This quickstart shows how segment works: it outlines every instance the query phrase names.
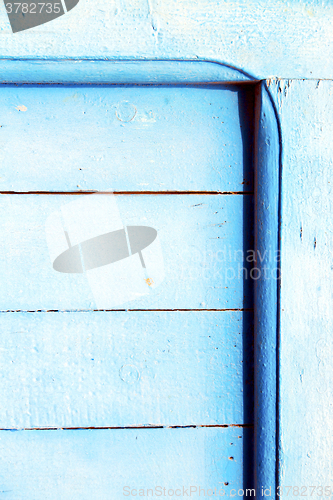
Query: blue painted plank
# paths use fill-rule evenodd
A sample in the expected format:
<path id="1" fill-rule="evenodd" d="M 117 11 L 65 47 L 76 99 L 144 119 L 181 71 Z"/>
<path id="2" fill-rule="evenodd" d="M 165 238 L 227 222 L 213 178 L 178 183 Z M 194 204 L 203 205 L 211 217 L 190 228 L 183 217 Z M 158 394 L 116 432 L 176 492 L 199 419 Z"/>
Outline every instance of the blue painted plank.
<path id="1" fill-rule="evenodd" d="M 246 252 L 252 248 L 252 196 L 194 195 L 126 195 L 120 196 L 102 195 L 69 196 L 57 195 L 1 195 L 0 200 L 0 224 L 2 237 L 0 245 L 0 273 L 3 283 L 0 292 L 0 310 L 23 310 L 122 309 L 235 309 L 252 307 L 252 285 L 248 268 L 251 264 L 251 255 Z M 156 256 L 148 251 L 146 276 L 136 253 L 128 260 L 122 260 L 116 271 L 120 273 L 114 287 L 104 273 L 115 270 L 106 265 L 93 272 L 93 281 L 84 274 L 66 274 L 55 271 L 52 266 L 53 259 L 68 247 L 62 223 L 58 227 L 50 225 L 52 260 L 49 253 L 46 236 L 46 222 L 49 216 L 62 209 L 62 216 L 70 210 L 68 206 L 73 200 L 81 203 L 76 216 L 66 223 L 70 225 L 69 235 L 71 242 L 89 239 L 79 235 L 84 229 L 95 234 L 108 233 L 112 220 L 105 217 L 105 213 L 89 209 L 91 199 L 114 199 L 119 211 L 121 224 L 128 226 L 146 225 L 157 230 L 162 255 L 161 260 L 154 260 Z M 131 301 L 119 296 L 123 273 L 127 273 L 130 290 L 140 290 L 131 295 Z M 102 300 L 96 302 L 96 285 Z"/>
<path id="2" fill-rule="evenodd" d="M 253 113 L 253 92 L 238 86 L 224 88 L 220 86 L 179 87 L 100 87 L 76 87 L 42 86 L 33 87 L 2 86 L 0 93 L 0 124 L 1 168 L 0 190 L 5 191 L 72 191 L 113 189 L 117 191 L 249 191 L 253 189 L 252 147 Z"/>
<path id="3" fill-rule="evenodd" d="M 179 488 L 187 490 L 192 486 L 192 498 L 199 499 L 199 487 L 206 490 L 224 489 L 225 495 L 236 494 L 243 485 L 243 440 L 248 439 L 252 429 L 228 428 L 117 430 L 37 431 L 0 432 L 0 453 L 1 487 L 4 497 L 9 500 L 94 500 L 123 499 L 128 491 L 137 490 L 138 497 L 140 488 L 144 490 L 147 498 L 147 489 L 162 488 L 162 497 L 164 497 L 164 488 L 175 490 Z"/>
<path id="4" fill-rule="evenodd" d="M 284 1 L 238 0 L 228 3 L 217 0 L 200 0 L 196 2 L 189 0 L 161 2 L 154 0 L 117 0 L 113 2 L 81 0 L 77 6 L 67 14 L 47 24 L 16 34 L 12 33 L 4 6 L 0 9 L 0 56 L 6 58 L 66 58 L 83 59 L 88 57 L 97 59 L 116 58 L 200 58 L 227 62 L 254 74 L 259 78 L 275 75 L 288 78 L 332 78 L 332 69 L 328 63 L 333 58 L 331 22 L 333 14 L 333 6 L 330 0 L 291 1 L 287 5 Z"/>
<path id="5" fill-rule="evenodd" d="M 24 313 L 2 313 L 1 318 L 0 363 L 0 428 L 119 427 L 143 425 L 200 425 L 253 423 L 253 354 L 252 313 L 230 312 L 203 312 L 166 312 Z"/>
<path id="6" fill-rule="evenodd" d="M 333 389 L 332 342 L 333 317 L 331 303 L 332 289 L 332 241 L 333 223 L 332 188 L 333 184 L 332 155 L 333 106 L 332 101 L 333 81 L 269 80 L 269 88 L 274 96 L 284 132 L 283 155 L 282 241 L 281 256 L 282 273 L 280 314 L 281 318 L 280 376 L 280 484 L 307 486 L 306 494 L 310 495 L 309 486 L 332 486 L 331 468 L 333 443 L 332 429 L 332 393 Z M 321 489 L 314 489 L 311 494 L 317 498 L 321 496 Z"/>

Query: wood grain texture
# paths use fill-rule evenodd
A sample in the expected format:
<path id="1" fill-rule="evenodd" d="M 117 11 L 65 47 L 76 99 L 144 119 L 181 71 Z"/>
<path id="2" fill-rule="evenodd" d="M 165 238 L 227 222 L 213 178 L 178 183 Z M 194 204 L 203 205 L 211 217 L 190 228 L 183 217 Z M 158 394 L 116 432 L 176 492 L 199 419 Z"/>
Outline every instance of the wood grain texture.
<path id="1" fill-rule="evenodd" d="M 212 425 L 253 423 L 253 338 L 252 313 L 230 312 L 114 312 L 96 313 L 6 313 L 1 315 L 0 368 L 0 398 L 2 402 L 0 413 L 0 428 L 119 427 L 146 425 Z"/>
<path id="2" fill-rule="evenodd" d="M 253 74 L 259 79 L 274 75 L 290 78 L 332 77 L 332 69 L 328 61 L 332 59 L 333 53 L 331 22 L 333 14 L 333 6 L 330 0 L 319 1 L 315 0 L 300 1 L 270 0 L 239 0 L 230 2 L 215 0 L 200 0 L 196 3 L 189 0 L 138 0 L 116 0 L 110 3 L 103 0 L 81 0 L 77 6 L 67 14 L 50 23 L 15 35 L 11 32 L 4 6 L 0 10 L 0 55 L 7 58 L 100 58 L 199 58 L 216 60 L 229 63 Z"/>
<path id="3" fill-rule="evenodd" d="M 330 486 L 332 482 L 332 465 L 333 441 L 331 429 L 332 423 L 332 344 L 331 333 L 333 324 L 331 308 L 332 286 L 332 235 L 333 229 L 332 184 L 332 164 L 333 150 L 332 146 L 333 112 L 332 97 L 333 81 L 309 81 L 273 80 L 268 82 L 270 90 L 275 98 L 284 134 L 282 230 L 282 257 L 280 380 L 280 426 L 281 484 Z M 314 492 L 314 496 L 319 498 L 320 490 Z"/>
<path id="4" fill-rule="evenodd" d="M 248 308 L 252 306 L 252 287 L 249 273 L 243 270 L 244 266 L 250 267 L 252 263 L 244 262 L 244 251 L 251 249 L 252 227 L 252 196 L 170 195 L 126 195 L 115 197 L 124 225 L 143 225 L 155 228 L 158 232 L 164 260 L 165 277 L 161 285 L 146 296 L 125 304 L 124 308 L 139 309 L 230 309 Z M 0 220 L 2 239 L 0 245 L 0 272 L 3 282 L 0 293 L 0 309 L 5 310 L 50 310 L 95 309 L 95 303 L 85 275 L 58 273 L 53 269 L 47 246 L 45 224 L 49 215 L 79 196 L 45 195 L 1 195 L 0 200 Z M 94 224 L 93 214 L 87 214 L 87 218 Z"/>
<path id="5" fill-rule="evenodd" d="M 164 487 L 173 489 L 193 486 L 207 489 L 224 488 L 226 496 L 233 489 L 242 488 L 243 470 L 243 441 L 252 430 L 239 428 L 217 429 L 195 429 L 100 430 L 0 432 L 0 450 L 1 484 L 4 496 L 10 500 L 107 500 L 111 498 L 115 500 L 126 498 L 123 488 L 127 486 L 136 490 L 139 497 L 139 489 L 162 487 L 162 498 Z M 199 498 L 193 489 L 191 498 Z"/>
<path id="6" fill-rule="evenodd" d="M 0 159 L 2 166 L 0 173 L 0 190 L 5 191 L 69 191 L 114 189 L 132 191 L 232 191 L 253 191 L 252 143 L 253 127 L 253 96 L 251 88 L 212 86 L 188 87 L 76 87 L 40 86 L 33 87 L 2 86 L 0 93 Z"/>

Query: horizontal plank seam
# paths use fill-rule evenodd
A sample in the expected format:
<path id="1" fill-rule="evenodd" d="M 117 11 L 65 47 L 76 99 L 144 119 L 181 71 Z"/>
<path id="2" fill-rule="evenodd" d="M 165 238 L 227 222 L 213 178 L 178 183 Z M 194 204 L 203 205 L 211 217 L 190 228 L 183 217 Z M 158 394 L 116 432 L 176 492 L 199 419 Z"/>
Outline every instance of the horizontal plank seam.
<path id="1" fill-rule="evenodd" d="M 221 90 L 225 87 L 232 86 L 240 87 L 247 86 L 253 86 L 261 82 L 259 80 L 249 81 L 237 81 L 233 80 L 227 81 L 213 81 L 185 82 L 170 81 L 165 83 L 147 82 L 141 82 L 133 83 L 135 82 L 126 83 L 116 82 L 118 83 L 110 82 L 79 82 L 72 80 L 64 80 L 63 82 L 47 81 L 31 81 L 17 82 L 13 81 L 4 81 L 0 82 L 0 86 L 14 86 L 19 87 L 26 86 L 33 87 L 37 86 L 50 87 L 58 86 L 73 87 L 148 87 L 172 87 L 176 88 L 197 87 L 205 87 L 218 86 L 222 87 Z"/>
<path id="2" fill-rule="evenodd" d="M 225 424 L 221 425 L 188 425 L 180 426 L 182 425 L 168 426 L 160 426 L 148 425 L 138 426 L 116 427 L 44 427 L 22 428 L 0 428 L 0 431 L 8 431 L 12 432 L 19 431 L 37 431 L 72 430 L 128 430 L 151 429 L 176 429 L 199 428 L 230 428 L 234 427 L 239 428 L 252 428 L 255 426 L 252 424 Z"/>
<path id="3" fill-rule="evenodd" d="M 4 310 L 0 310 L 0 314 L 13 313 L 74 313 L 97 312 L 252 312 L 255 310 L 252 308 L 245 308 L 243 309 L 238 309 L 109 309 L 111 310 L 103 309 L 98 309 L 60 310 Z"/>
<path id="4" fill-rule="evenodd" d="M 75 195 L 102 194 L 119 195 L 117 196 L 126 195 L 216 195 L 253 195 L 255 192 L 245 191 L 247 192 L 239 191 L 172 191 L 112 191 L 108 192 L 98 191 L 91 190 L 91 191 L 22 191 L 0 191 L 0 195 Z"/>

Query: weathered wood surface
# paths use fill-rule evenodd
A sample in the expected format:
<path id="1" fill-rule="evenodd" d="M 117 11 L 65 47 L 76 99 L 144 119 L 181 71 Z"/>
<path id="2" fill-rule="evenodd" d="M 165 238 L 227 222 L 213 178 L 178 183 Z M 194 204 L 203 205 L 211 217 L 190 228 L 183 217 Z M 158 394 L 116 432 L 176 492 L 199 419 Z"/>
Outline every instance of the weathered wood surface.
<path id="1" fill-rule="evenodd" d="M 163 488 L 172 489 L 198 487 L 198 492 L 192 491 L 192 498 L 198 498 L 199 487 L 206 489 L 224 488 L 225 495 L 229 495 L 232 489 L 242 488 L 243 468 L 243 440 L 250 434 L 251 429 L 230 428 L 115 430 L 32 431 L 0 432 L 0 452 L 1 486 L 3 497 L 10 500 L 107 500 L 111 499 L 118 500 L 125 498 L 124 487 L 139 490 L 161 486 L 164 499 Z"/>
<path id="2" fill-rule="evenodd" d="M 108 189 L 134 191 L 253 191 L 252 148 L 253 123 L 252 118 L 253 99 L 251 88 L 247 90 L 236 86 L 160 87 L 124 87 L 100 86 L 94 87 L 22 86 L 1 86 L 0 99 L 0 191 L 71 191 Z"/>
<path id="3" fill-rule="evenodd" d="M 113 2 L 102 0 L 81 0 L 77 6 L 67 14 L 47 24 L 13 35 L 9 23 L 4 6 L 0 9 L 0 53 L 2 57 L 13 58 L 140 58 L 175 58 L 210 59 L 228 63 L 251 73 L 260 78 L 276 75 L 288 78 L 332 77 L 332 69 L 329 63 L 333 56 L 333 38 L 331 26 L 333 7 L 331 0 L 286 1 L 282 0 L 238 0 L 231 2 L 216 0 L 170 0 L 166 2 L 155 0 L 117 0 Z"/>
<path id="4" fill-rule="evenodd" d="M 235 424 L 252 423 L 251 312 L 115 312 L 105 313 L 3 313 L 2 363 L 4 410 L 3 427 L 95 426 L 172 425 Z M 158 89 L 159 97 L 152 98 L 151 89 L 118 88 L 119 99 L 111 100 L 108 88 L 56 88 L 39 87 L 38 91 L 31 87 L 5 87 L 0 113 L 6 124 L 2 126 L 2 191 L 106 189 L 141 191 L 237 191 L 252 190 L 250 171 L 252 153 L 247 144 L 252 123 L 246 121 L 243 96 L 211 89 Z M 210 488 L 240 488 L 252 470 L 251 428 L 232 427 L 226 428 L 164 429 L 131 429 L 0 432 L 2 490 L 12 500 L 122 498 L 125 482 L 136 487 L 165 482 L 169 485 L 193 483 Z M 234 309 L 252 307 L 252 286 L 238 274 L 243 265 L 243 252 L 253 247 L 252 234 L 253 215 L 252 196 L 142 195 L 116 197 L 124 225 L 141 224 L 157 228 L 162 247 L 166 278 L 149 297 L 123 306 L 141 309 Z M 47 217 L 72 196 L 1 195 L 0 208 L 3 239 L 0 270 L 4 285 L 0 294 L 0 310 L 50 310 L 94 309 L 94 301 L 84 277 L 57 275 L 52 269 L 46 243 L 45 226 Z M 147 20 L 142 5 L 121 4 L 115 15 L 122 25 L 119 52 L 126 43 L 126 22 L 132 44 L 132 27 L 140 31 L 140 19 Z M 155 5 L 147 4 L 155 54 L 161 39 L 160 26 L 153 21 Z M 52 48 L 47 39 L 52 23 L 38 28 L 41 46 Z M 84 52 L 95 44 L 79 27 L 79 38 Z M 26 42 L 21 41 L 33 57 L 39 53 L 35 43 Z M 4 65 L 3 79 L 21 71 Z M 117 152 L 117 172 L 109 167 Z M 105 10 L 105 4 L 93 4 L 92 9 Z M 103 25 L 112 29 L 109 13 Z M 93 37 L 104 36 L 99 26 Z M 107 54 L 110 39 L 104 38 Z M 73 33 L 66 31 L 69 44 Z M 73 97 L 78 90 L 85 97 Z M 67 101 L 60 105 L 59 94 Z M 37 136 L 30 142 L 32 129 Z M 89 12 L 91 26 L 96 22 Z M 128 158 L 128 143 L 133 148 Z M 151 163 L 157 168 L 152 176 Z M 75 43 L 70 54 L 75 57 Z"/>
<path id="5" fill-rule="evenodd" d="M 281 394 L 280 407 L 282 484 L 302 485 L 331 483 L 332 440 L 331 435 L 331 348 L 330 333 L 332 329 L 329 299 L 331 295 L 330 263 L 331 259 L 330 229 L 331 225 L 330 187 L 331 156 L 331 82 L 270 82 L 270 90 L 274 93 L 282 123 L 284 153 L 282 255 L 283 269 L 281 315 Z M 173 0 L 169 2 L 120 0 L 115 3 L 82 0 L 72 12 L 51 23 L 18 35 L 11 34 L 4 7 L 0 11 L 0 54 L 6 58 L 156 58 L 207 59 L 230 63 L 260 78 L 276 75 L 291 78 L 332 78 L 332 27 L 333 5 L 329 0 L 298 2 L 255 0 L 228 2 L 200 0 L 196 2 Z M 95 469 L 89 469 L 91 462 L 85 462 L 84 474 L 92 480 L 88 484 L 74 479 L 69 486 L 66 479 L 72 471 L 82 478 L 79 471 L 70 466 L 77 461 L 73 441 L 62 449 L 56 438 L 52 448 L 60 451 L 58 458 L 65 459 L 71 450 L 73 461 L 68 461 L 55 482 L 44 480 L 46 473 L 57 465 L 57 460 L 49 461 L 50 454 L 40 452 L 51 435 L 49 431 L 38 442 L 36 433 L 29 435 L 33 447 L 25 446 L 28 434 L 7 433 L 3 454 L 5 464 L 9 463 L 6 453 L 11 453 L 11 468 L 3 467 L 4 491 L 12 477 L 14 486 L 8 486 L 13 499 L 46 498 L 73 498 L 77 487 L 77 498 L 108 498 L 99 475 L 110 462 L 101 460 Z M 154 462 L 163 465 L 158 474 L 164 471 L 174 477 L 180 469 L 177 463 L 161 454 Z M 195 468 L 199 456 L 193 452 L 191 464 L 193 472 L 201 474 L 204 468 Z M 7 76 L 20 78 L 21 73 L 14 63 L 14 69 L 5 68 Z M 27 65 L 26 74 L 39 71 L 36 64 Z M 10 282 L 18 277 L 7 272 L 4 281 Z M 146 462 L 140 456 L 132 470 Z M 16 436 L 24 437 L 14 448 L 13 440 Z M 30 467 L 32 456 L 37 456 L 36 467 Z M 16 300 L 16 306 L 27 305 L 21 300 Z M 130 470 L 126 460 L 125 470 Z M 89 490 L 91 483 L 95 489 Z"/>
<path id="6" fill-rule="evenodd" d="M 121 427 L 141 425 L 199 425 L 252 423 L 253 389 L 253 351 L 252 314 L 237 312 L 113 312 L 87 313 L 4 313 L 1 316 L 0 360 L 0 428 L 91 427 Z"/>
<path id="7" fill-rule="evenodd" d="M 120 308 L 149 309 L 235 309 L 252 307 L 252 288 L 250 279 L 243 279 L 250 274 L 242 270 L 244 266 L 244 251 L 252 248 L 252 196 L 196 195 L 124 195 L 115 197 L 124 225 L 143 225 L 155 228 L 158 232 L 164 260 L 165 280 L 147 296 L 125 304 Z M 0 246 L 0 274 L 2 278 L 0 293 L 0 309 L 5 310 L 51 310 L 96 309 L 95 302 L 86 277 L 82 274 L 66 274 L 57 272 L 53 269 L 47 246 L 45 224 L 49 215 L 79 196 L 21 194 L 0 196 L 0 224 L 2 236 Z M 89 213 L 86 218 L 94 224 L 94 213 Z M 252 264 L 245 262 L 248 267 Z"/>
<path id="8" fill-rule="evenodd" d="M 331 309 L 332 285 L 333 220 L 332 193 L 333 179 L 332 160 L 333 156 L 332 137 L 333 124 L 332 81 L 307 81 L 273 80 L 268 82 L 270 90 L 274 96 L 282 126 L 283 133 L 282 224 L 282 269 L 280 345 L 280 414 L 281 485 L 332 486 L 332 456 L 333 450 L 332 413 L 333 370 L 332 365 L 332 330 L 333 326 Z M 313 496 L 320 498 L 319 489 Z"/>

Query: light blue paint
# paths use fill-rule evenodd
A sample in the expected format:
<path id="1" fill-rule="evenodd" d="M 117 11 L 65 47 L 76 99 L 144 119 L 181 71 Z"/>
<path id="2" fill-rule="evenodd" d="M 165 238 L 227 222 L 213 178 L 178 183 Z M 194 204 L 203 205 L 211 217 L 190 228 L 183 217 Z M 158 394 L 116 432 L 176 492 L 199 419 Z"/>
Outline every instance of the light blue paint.
<path id="1" fill-rule="evenodd" d="M 269 87 L 276 103 L 284 133 L 282 192 L 282 225 L 281 230 L 282 252 L 282 271 L 280 313 L 281 319 L 280 364 L 280 438 L 281 484 L 303 485 L 308 487 L 306 491 L 310 495 L 309 486 L 332 486 L 332 381 L 332 280 L 333 227 L 332 222 L 332 153 L 332 93 L 333 81 L 314 81 L 272 80 Z M 321 494 L 319 489 L 313 491 L 313 496 L 319 498 Z"/>
<path id="2" fill-rule="evenodd" d="M 192 87 L 158 87 L 72 86 L 68 87 L 50 86 L 2 86 L 0 94 L 0 139 L 1 149 L 0 190 L 5 191 L 75 191 L 108 189 L 134 191 L 253 191 L 252 140 L 253 127 L 251 91 L 234 86 L 217 85 Z M 112 64 L 113 72 L 119 66 Z M 118 78 L 125 72 L 123 67 Z"/>
<path id="3" fill-rule="evenodd" d="M 109 500 L 123 500 L 124 486 L 130 486 L 131 490 L 153 488 L 160 486 L 173 489 L 193 486 L 207 489 L 224 488 L 226 494 L 230 495 L 231 490 L 242 488 L 243 464 L 243 440 L 249 435 L 250 429 L 230 428 L 115 430 L 47 431 L 0 432 L 0 452 L 1 488 L 4 498 L 11 500 Z M 199 495 L 193 491 L 192 498 L 198 499 Z"/>
<path id="4" fill-rule="evenodd" d="M 330 349 L 331 314 L 329 306 L 331 294 L 330 270 L 327 266 L 331 259 L 330 232 L 331 215 L 329 182 L 331 159 L 331 82 L 288 82 L 270 82 L 270 91 L 274 91 L 281 120 L 285 153 L 283 187 L 283 276 L 281 296 L 281 452 L 282 480 L 284 484 L 330 484 L 332 445 L 329 431 L 331 401 Z M 332 19 L 333 7 L 330 1 L 260 1 L 211 2 L 203 1 L 139 2 L 132 0 L 107 4 L 101 0 L 82 1 L 72 13 L 44 27 L 16 36 L 11 34 L 4 9 L 0 12 L 2 17 L 0 51 L 3 57 L 63 58 L 196 58 L 226 61 L 262 79 L 272 75 L 299 78 L 331 78 L 332 40 Z M 32 499 L 41 492 L 41 498 L 47 498 L 47 486 L 45 470 L 55 470 L 49 466 L 48 454 L 38 454 L 43 447 L 36 441 L 31 449 L 22 441 L 17 444 L 18 453 L 14 452 L 12 434 L 7 434 L 9 441 L 5 449 L 19 470 L 15 485 L 23 478 L 20 496 L 26 500 L 29 486 Z M 87 72 L 87 66 L 95 63 L 64 63 L 69 68 L 84 68 L 79 70 L 63 69 L 65 75 L 57 75 L 59 65 L 32 62 L 22 63 L 3 61 L 2 66 L 4 81 L 21 81 L 29 78 L 33 81 L 81 81 L 85 72 L 89 79 L 107 79 L 104 72 Z M 68 462 L 60 475 L 60 485 L 72 473 Z M 50 498 L 67 498 L 56 486 L 49 494 Z M 169 468 L 175 463 L 164 456 L 156 461 Z M 274 319 L 274 309 L 272 301 L 266 312 L 272 313 L 268 332 Z M 7 482 L 13 475 L 13 468 L 3 470 Z M 60 457 L 68 456 L 68 447 L 60 448 Z M 36 453 L 37 467 L 30 467 L 31 458 Z M 269 348 L 269 363 L 265 374 L 272 365 L 272 352 Z M 108 462 L 102 460 L 97 468 L 99 473 Z M 98 498 L 108 498 L 103 490 L 98 491 Z M 26 467 L 25 475 L 20 473 L 20 467 Z M 74 498 L 72 488 L 67 497 Z M 14 489 L 13 498 L 20 498 Z M 89 491 L 89 500 L 95 494 Z"/>
<path id="5" fill-rule="evenodd" d="M 275 402 L 274 391 L 272 394 L 268 391 L 266 386 L 265 390 L 267 395 L 270 399 L 272 403 L 269 408 L 264 404 L 262 405 L 260 401 L 259 406 L 257 422 L 257 437 L 258 435 L 258 429 L 260 424 L 264 430 L 259 440 L 257 440 L 257 448 L 259 451 L 259 447 L 263 439 L 267 438 L 270 439 L 269 444 L 266 449 L 270 446 L 270 450 L 273 454 L 275 452 L 274 445 L 272 447 L 272 432 L 272 428 L 271 424 L 275 422 L 273 417 L 273 420 L 271 411 L 266 412 L 267 408 L 271 410 L 275 407 Z M 247 196 L 246 197 L 242 197 L 244 201 L 244 205 L 241 210 L 241 219 L 238 218 L 236 219 L 233 215 L 230 219 L 234 228 L 237 228 L 238 232 L 237 234 L 239 239 L 236 238 L 237 245 L 231 248 L 240 250 L 244 248 L 243 246 L 245 242 L 245 248 L 249 248 L 248 247 L 249 242 L 248 235 L 243 238 L 242 227 L 244 226 L 247 233 L 251 228 L 251 224 L 247 223 L 249 215 L 252 219 L 252 211 L 250 207 L 251 198 Z M 274 468 L 275 462 L 275 453 L 272 459 L 270 455 L 270 463 L 267 469 L 267 474 L 265 470 L 263 472 L 263 467 L 259 459 L 258 467 L 260 475 L 257 474 L 257 483 L 258 485 L 262 484 L 259 479 L 264 477 L 268 480 L 273 480 L 268 484 L 273 484 L 274 478 L 272 478 L 272 472 Z M 275 340 L 276 330 L 270 329 L 267 334 L 263 332 L 264 334 L 260 342 L 261 342 L 260 346 L 262 350 L 263 349 L 268 346 L 272 339 L 270 334 L 274 335 L 273 343 Z M 276 242 L 276 232 L 273 226 L 276 224 L 277 219 L 274 219 L 274 213 L 277 215 L 274 208 L 273 208 L 271 215 L 273 218 L 268 219 L 272 221 L 273 227 L 272 225 L 273 230 L 271 232 L 271 227 L 265 229 L 267 234 L 271 234 L 274 242 Z M 194 283 L 190 283 L 189 288 L 185 292 L 185 296 L 190 297 L 192 304 L 190 307 L 196 307 L 192 305 L 196 302 L 194 302 L 191 295 L 191 292 L 196 292 L 200 288 L 191 286 Z M 186 234 L 187 228 L 188 226 L 186 217 L 184 218 L 183 214 L 180 214 L 181 219 L 182 223 L 182 229 L 180 232 L 182 239 Z M 258 189 L 256 203 L 258 207 L 267 201 L 265 198 L 265 192 L 261 193 Z M 247 304 L 246 300 L 247 301 L 251 294 L 251 293 L 247 296 L 248 292 L 244 290 L 238 284 L 235 291 L 240 290 L 242 294 L 245 291 L 245 304 Z M 275 380 L 275 373 L 274 371 L 270 373 L 269 388 L 271 388 Z M 217 247 L 215 251 L 211 252 L 211 248 L 208 244 L 208 250 L 207 254 L 210 255 L 212 254 L 215 259 L 216 252 L 221 250 L 220 246 Z M 217 291 L 220 291 L 223 295 L 223 289 L 219 290 L 220 287 L 215 286 L 213 292 L 214 299 L 218 298 Z M 271 113 L 272 109 L 271 104 L 268 100 L 268 114 L 271 114 L 271 119 L 275 121 L 275 116 Z M 228 199 L 235 201 L 239 208 L 240 202 L 240 196 L 235 197 L 233 196 Z M 244 453 L 248 455 L 245 456 L 251 456 L 252 452 L 249 444 L 245 450 L 244 448 Z M 165 208 L 164 220 L 170 219 L 170 212 L 168 206 L 168 213 Z M 261 363 L 265 366 L 266 359 L 260 359 L 260 352 L 258 357 L 257 355 L 257 363 Z M 134 210 L 128 211 L 128 206 L 127 208 L 127 218 L 133 217 Z M 276 154 L 278 154 L 278 149 L 272 149 L 273 156 L 273 160 L 276 161 Z M 136 207 L 137 210 L 137 206 L 144 201 L 145 196 L 141 196 L 137 198 L 141 201 Z M 270 320 L 271 325 L 276 321 L 276 317 L 272 316 Z M 154 216 L 156 219 L 156 214 L 158 214 L 158 209 L 157 211 L 154 206 L 151 211 L 154 211 Z M 169 241 L 171 241 L 171 245 L 170 248 L 176 248 L 173 241 L 169 237 Z M 208 307 L 206 302 L 201 302 L 200 305 L 204 308 Z M 275 350 L 274 344 L 273 345 L 273 349 L 270 350 L 270 356 L 275 353 L 274 348 Z M 273 195 L 278 195 L 278 188 L 276 192 L 274 189 L 271 191 Z M 269 141 L 266 141 L 267 137 L 265 135 L 262 140 L 266 139 L 265 140 L 265 144 L 269 145 Z M 269 295 L 267 304 L 269 305 L 271 300 L 272 295 Z M 258 451 L 256 456 L 260 458 L 262 452 Z M 262 310 L 266 313 L 267 310 L 263 304 Z M 257 243 L 260 248 L 261 243 L 257 238 Z M 237 219 L 240 220 L 241 224 L 235 223 Z M 225 290 L 228 290 L 228 294 L 234 290 L 229 290 L 226 287 Z M 132 372 L 131 371 L 125 376 L 131 376 Z M 191 280 L 191 275 L 187 273 L 187 278 L 189 277 Z M 221 308 L 221 303 L 220 301 L 217 307 Z M 175 199 L 176 198 L 181 199 L 178 197 L 172 196 L 171 198 Z M 199 228 L 202 223 L 199 218 Z M 185 199 L 184 200 L 190 197 L 186 196 L 181 198 Z M 197 240 L 197 232 L 193 232 L 194 233 Z M 231 262 L 231 269 L 235 270 L 234 268 Z M 266 403 L 265 399 L 261 399 L 263 403 Z M 209 270 L 214 271 L 217 269 L 215 268 Z M 266 220 L 265 216 L 263 214 L 263 219 Z M 205 245 L 202 246 L 200 241 L 201 247 L 205 248 Z M 31 199 L 31 194 L 27 197 Z M 129 199 L 131 198 L 125 197 L 123 199 Z M 149 216 L 145 218 L 149 221 Z M 220 235 L 216 238 L 221 239 Z M 164 296 L 162 301 L 165 303 Z M 165 216 L 166 212 L 168 214 L 166 218 Z M 265 427 L 266 423 L 268 424 L 268 427 Z M 265 209 L 269 208 L 264 205 Z M 200 276 L 197 272 L 198 279 Z M 207 195 L 202 199 L 206 198 L 207 200 Z M 222 225 L 218 222 L 218 226 Z M 263 131 L 266 135 L 266 130 Z M 160 198 L 157 195 L 156 199 Z M 127 220 L 125 216 L 126 223 L 127 225 Z M 246 218 L 243 219 L 244 214 Z M 216 279 L 216 272 L 214 276 Z M 263 167 L 266 168 L 267 164 Z M 218 200 L 221 197 L 217 197 Z M 211 199 L 216 198 L 215 196 Z M 231 69 L 229 67 L 228 71 Z M 242 239 L 244 241 L 239 241 Z M 121 197 L 118 199 L 121 200 Z M 230 265 L 230 262 L 227 264 Z M 184 279 L 182 282 L 184 283 Z M 219 283 L 221 284 L 221 280 Z M 276 294 L 276 287 L 275 292 Z M 237 72 L 234 73 L 237 74 Z M 271 264 L 271 262 L 268 263 Z M 261 343 L 264 342 L 264 344 Z M 258 349 L 257 352 L 258 355 Z"/>
<path id="6" fill-rule="evenodd" d="M 82 0 L 71 12 L 48 24 L 17 34 L 12 34 L 4 6 L 0 9 L 0 55 L 7 58 L 34 58 L 38 59 L 59 58 L 81 59 L 86 57 L 99 59 L 114 58 L 176 58 L 209 59 L 228 63 L 263 78 L 273 75 L 288 78 L 332 78 L 331 62 L 333 55 L 331 21 L 333 14 L 332 0 L 290 0 L 235 0 L 231 2 L 216 0 L 200 0 L 196 2 L 189 0 L 170 0 L 163 2 L 156 0 L 116 0 L 109 2 L 102 0 Z"/>
<path id="7" fill-rule="evenodd" d="M 122 427 L 148 425 L 219 425 L 253 423 L 253 386 L 252 313 L 232 312 L 134 312 L 87 313 L 1 313 L 0 363 L 0 428 L 93 427 Z"/>
<path id="8" fill-rule="evenodd" d="M 146 225 L 157 230 L 161 245 L 164 261 L 165 277 L 163 283 L 148 296 L 126 304 L 120 308 L 145 309 L 235 309 L 252 307 L 252 285 L 246 268 L 252 264 L 242 261 L 249 256 L 245 252 L 251 248 L 251 231 L 252 196 L 204 195 L 123 195 L 116 198 L 123 224 L 127 226 Z M 48 216 L 62 205 L 78 198 L 71 195 L 1 195 L 0 200 L 0 223 L 2 238 L 0 245 L 0 272 L 3 282 L 0 292 L 0 306 L 2 310 L 51 310 L 95 309 L 95 303 L 85 276 L 59 273 L 53 269 L 47 246 L 45 226 Z"/>

